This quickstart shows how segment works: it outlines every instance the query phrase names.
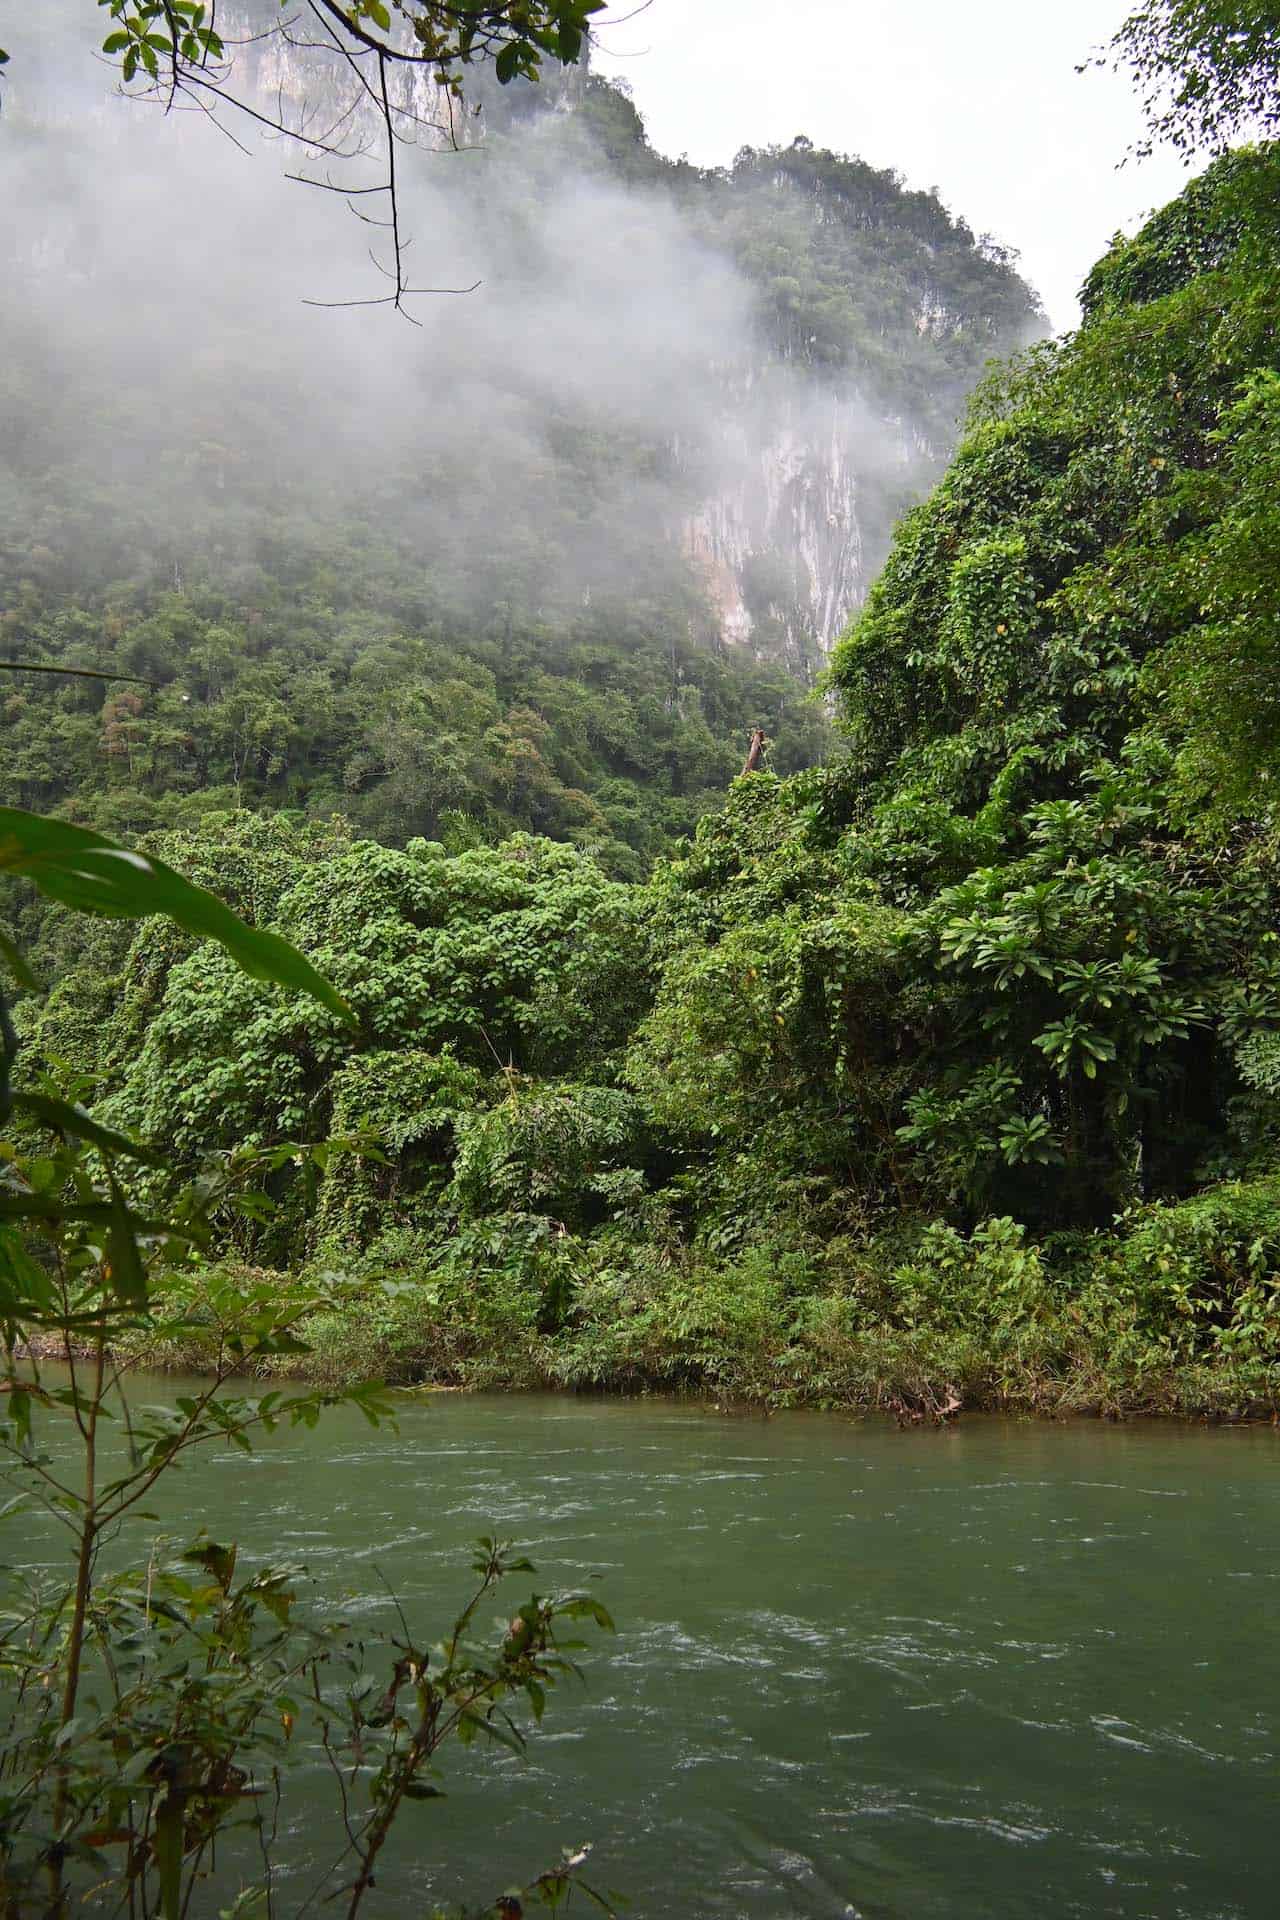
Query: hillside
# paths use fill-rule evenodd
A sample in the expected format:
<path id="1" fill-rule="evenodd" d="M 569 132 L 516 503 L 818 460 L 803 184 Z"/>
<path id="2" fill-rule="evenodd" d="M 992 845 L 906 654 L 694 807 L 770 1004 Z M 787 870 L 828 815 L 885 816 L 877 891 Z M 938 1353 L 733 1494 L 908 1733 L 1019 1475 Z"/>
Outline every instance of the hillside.
<path id="1" fill-rule="evenodd" d="M 845 747 L 826 768 L 745 777 L 648 888 L 616 886 L 580 853 L 524 838 L 457 856 L 420 841 L 398 853 L 272 822 L 169 846 L 172 856 L 308 951 L 361 1009 L 365 1040 L 352 1054 L 325 1013 L 264 998 L 220 956 L 144 931 L 123 967 L 108 935 L 52 1000 L 40 1033 L 54 1055 L 97 1058 L 114 1119 L 135 1124 L 192 1168 L 211 1147 L 336 1131 L 348 1139 L 314 1196 L 282 1172 L 277 1220 L 228 1229 L 238 1256 L 283 1267 L 308 1259 L 405 1277 L 381 1322 L 331 1320 L 315 1330 L 330 1365 L 440 1378 L 713 1384 L 724 1392 L 929 1409 L 946 1404 L 1178 1409 L 1275 1405 L 1280 1197 L 1274 1170 L 1280 1047 L 1274 697 L 1277 646 L 1277 151 L 1228 156 L 1094 270 L 1079 335 L 1030 353 L 988 382 L 942 484 L 903 523 L 880 581 L 832 662 Z M 364 1162 L 350 1136 L 364 1127 L 384 1157 Z"/>
<path id="2" fill-rule="evenodd" d="M 134 833 L 245 805 L 315 819 L 337 812 L 392 845 L 419 834 L 460 846 L 524 828 L 595 848 L 612 873 L 635 879 L 725 791 L 755 723 L 767 726 L 782 773 L 821 757 L 826 719 L 802 694 L 878 563 L 899 510 L 927 490 L 982 364 L 1039 326 L 1034 301 L 1009 261 L 923 192 L 803 141 L 706 173 L 655 154 L 626 95 L 592 75 L 552 97 L 489 88 L 475 150 L 410 154 L 406 206 L 430 238 L 441 282 L 482 283 L 473 295 L 423 301 L 419 328 L 305 309 L 302 297 L 361 291 L 365 240 L 346 211 L 281 180 L 273 154 L 250 161 L 117 102 L 87 110 L 72 83 L 46 87 L 17 40 L 5 117 L 22 191 L 11 230 L 0 314 L 9 348 L 0 378 L 0 631 L 8 658 L 95 666 L 154 682 L 110 689 L 18 679 L 5 707 L 4 799 Z M 262 84 L 302 86 L 279 62 Z M 217 222 L 194 214 L 213 182 Z M 115 215 L 126 187 L 136 211 L 126 226 Z"/>

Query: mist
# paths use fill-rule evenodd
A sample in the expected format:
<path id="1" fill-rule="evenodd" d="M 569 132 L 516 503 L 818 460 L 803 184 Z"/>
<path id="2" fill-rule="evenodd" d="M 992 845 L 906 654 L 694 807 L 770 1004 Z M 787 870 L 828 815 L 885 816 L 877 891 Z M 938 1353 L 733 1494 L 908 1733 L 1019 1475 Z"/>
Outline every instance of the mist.
<path id="1" fill-rule="evenodd" d="M 509 542 L 515 522 L 552 544 L 562 590 L 626 579 L 626 562 L 603 546 L 599 520 L 625 516 L 632 535 L 659 536 L 686 511 L 690 471 L 723 405 L 717 369 L 747 358 L 751 294 L 730 265 L 693 241 L 663 197 L 593 179 L 554 150 L 560 130 L 554 118 L 521 133 L 533 162 L 524 176 L 503 152 L 403 152 L 401 207 L 416 284 L 477 288 L 413 299 L 414 325 L 384 306 L 337 310 L 304 302 L 377 298 L 386 291 L 368 247 L 386 257 L 385 236 L 354 217 L 343 200 L 283 178 L 307 156 L 249 136 L 242 154 L 201 117 L 113 99 L 65 117 L 61 82 L 55 115 L 8 134 L 10 197 L 2 318 L 8 347 L 6 455 L 20 451 L 24 475 L 69 461 L 93 467 L 107 492 L 144 513 L 162 475 L 164 526 L 263 504 L 372 516 L 385 535 L 453 564 Z M 71 96 L 82 102 L 107 76 L 86 61 Z M 572 443 L 604 434 L 615 444 L 602 471 L 595 446 Z M 24 48 L 12 50 L 21 115 Z M 680 443 L 680 475 L 667 449 Z"/>
<path id="2" fill-rule="evenodd" d="M 553 109 L 523 114 L 463 149 L 400 148 L 400 212 L 412 285 L 472 290 L 415 295 L 408 320 L 387 306 L 307 304 L 385 299 L 388 235 L 349 209 L 385 211 L 385 196 L 351 200 L 289 181 L 287 171 L 334 178 L 328 162 L 224 112 L 238 146 L 205 117 L 113 96 L 111 70 L 90 52 L 83 6 L 61 5 L 41 27 L 12 34 L 5 131 L 10 213 L 0 317 L 7 343 L 0 487 L 46 494 L 39 546 L 57 559 L 69 543 L 121 550 L 108 578 L 139 567 L 178 581 L 206 568 L 233 584 L 263 545 L 312 547 L 340 523 L 416 558 L 439 601 L 480 616 L 503 604 L 552 620 L 591 595 L 681 594 L 707 637 L 823 650 L 862 593 L 893 521 L 938 451 L 904 413 L 879 405 L 862 381 L 789 363 L 763 335 L 760 287 L 707 235 L 708 216 L 661 184 L 610 174 L 581 115 Z M 287 48 L 254 74 L 259 102 L 302 101 L 314 78 Z M 381 179 L 373 160 L 339 168 L 344 185 Z M 66 506 L 88 474 L 96 503 L 89 519 Z M 749 605 L 763 565 L 773 585 Z M 10 554 L 11 583 L 30 556 Z M 571 106 L 573 87 L 547 97 Z"/>

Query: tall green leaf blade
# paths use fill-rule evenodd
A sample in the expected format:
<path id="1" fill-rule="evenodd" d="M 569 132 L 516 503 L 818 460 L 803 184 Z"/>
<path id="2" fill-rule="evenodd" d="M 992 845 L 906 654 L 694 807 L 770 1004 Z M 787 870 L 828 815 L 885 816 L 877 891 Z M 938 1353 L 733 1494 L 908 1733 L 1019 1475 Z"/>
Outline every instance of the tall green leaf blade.
<path id="1" fill-rule="evenodd" d="M 106 1268 L 112 1289 L 118 1299 L 125 1305 L 143 1305 L 147 1297 L 147 1279 L 145 1267 L 135 1234 L 135 1217 L 131 1213 L 114 1173 L 109 1172 L 112 1214 L 106 1249 L 107 1259 Z"/>
<path id="2" fill-rule="evenodd" d="M 46 1221 L 58 1223 L 72 1221 L 111 1228 L 117 1217 L 112 1203 L 106 1200 L 64 1201 L 57 1193 L 34 1193 L 0 1189 L 0 1221 Z M 149 1237 L 163 1236 L 194 1245 L 207 1245 L 209 1231 L 197 1221 L 188 1220 L 177 1222 L 149 1218 L 128 1212 L 128 1224 L 131 1232 Z"/>
<path id="3" fill-rule="evenodd" d="M 38 989 L 38 982 L 25 958 L 9 936 L 0 929 L 0 956 L 6 963 L 19 985 L 33 991 Z"/>
<path id="4" fill-rule="evenodd" d="M 54 1299 L 52 1277 L 28 1253 L 17 1234 L 10 1229 L 0 1227 L 0 1312 L 7 1316 L 24 1314 L 34 1309 L 39 1312 L 51 1307 Z"/>
<path id="5" fill-rule="evenodd" d="M 143 685 L 157 689 L 161 683 L 142 676 L 116 673 L 103 670 L 57 665 L 49 663 L 0 660 L 0 671 L 43 673 L 53 675 Z"/>
<path id="6" fill-rule="evenodd" d="M 179 1920 L 181 1909 L 181 1872 L 184 1841 L 182 1803 L 176 1796 L 167 1794 L 156 1810 L 153 1845 L 158 1872 L 161 1911 L 165 1920 Z"/>

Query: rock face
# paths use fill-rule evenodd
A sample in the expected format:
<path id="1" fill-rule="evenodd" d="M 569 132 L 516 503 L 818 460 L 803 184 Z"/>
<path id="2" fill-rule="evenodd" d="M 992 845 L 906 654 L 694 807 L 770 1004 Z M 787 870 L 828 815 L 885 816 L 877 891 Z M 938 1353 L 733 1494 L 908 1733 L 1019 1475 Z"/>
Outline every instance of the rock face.
<path id="1" fill-rule="evenodd" d="M 826 445 L 796 438 L 784 425 L 774 440 L 744 452 L 740 476 L 703 502 L 685 524 L 683 543 L 701 574 L 719 617 L 721 637 L 730 644 L 754 644 L 771 653 L 782 651 L 795 667 L 803 669 L 831 647 L 861 598 L 867 581 L 855 451 L 834 435 Z M 839 399 L 832 399 L 832 413 L 840 412 Z"/>
<path id="2" fill-rule="evenodd" d="M 723 642 L 752 646 L 804 674 L 815 672 L 861 602 L 884 557 L 897 503 L 926 491 L 936 469 L 938 455 L 923 432 L 907 420 L 878 417 L 853 391 L 812 381 L 790 384 L 741 419 L 727 421 L 716 482 L 678 532 L 716 610 Z"/>
<path id="3" fill-rule="evenodd" d="M 342 148 L 353 148 L 377 135 L 377 116 L 372 99 L 355 100 L 351 73 L 339 58 L 317 58 L 313 48 L 301 49 L 288 31 L 274 30 L 274 19 L 259 16 L 243 3 L 224 10 L 249 43 L 236 57 L 238 87 L 257 96 L 268 110 L 278 102 L 281 119 L 292 127 L 305 128 L 317 141 L 331 139 Z M 443 149 L 477 144 L 482 136 L 478 120 L 451 97 L 427 69 L 414 67 L 395 72 L 389 93 L 405 134 L 428 148 Z"/>

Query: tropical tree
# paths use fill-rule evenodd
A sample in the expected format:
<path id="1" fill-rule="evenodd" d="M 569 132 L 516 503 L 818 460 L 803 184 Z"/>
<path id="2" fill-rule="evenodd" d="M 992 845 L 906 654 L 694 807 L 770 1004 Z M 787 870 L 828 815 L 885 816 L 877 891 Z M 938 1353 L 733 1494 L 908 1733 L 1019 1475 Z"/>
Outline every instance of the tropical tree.
<path id="1" fill-rule="evenodd" d="M 1275 0 L 1148 0 L 1126 18 L 1110 47 L 1116 64 L 1129 70 L 1142 98 L 1149 126 L 1144 154 L 1157 142 L 1168 141 L 1190 162 L 1197 153 L 1219 151 L 1248 134 L 1271 135 L 1280 124 L 1280 7 Z"/>

